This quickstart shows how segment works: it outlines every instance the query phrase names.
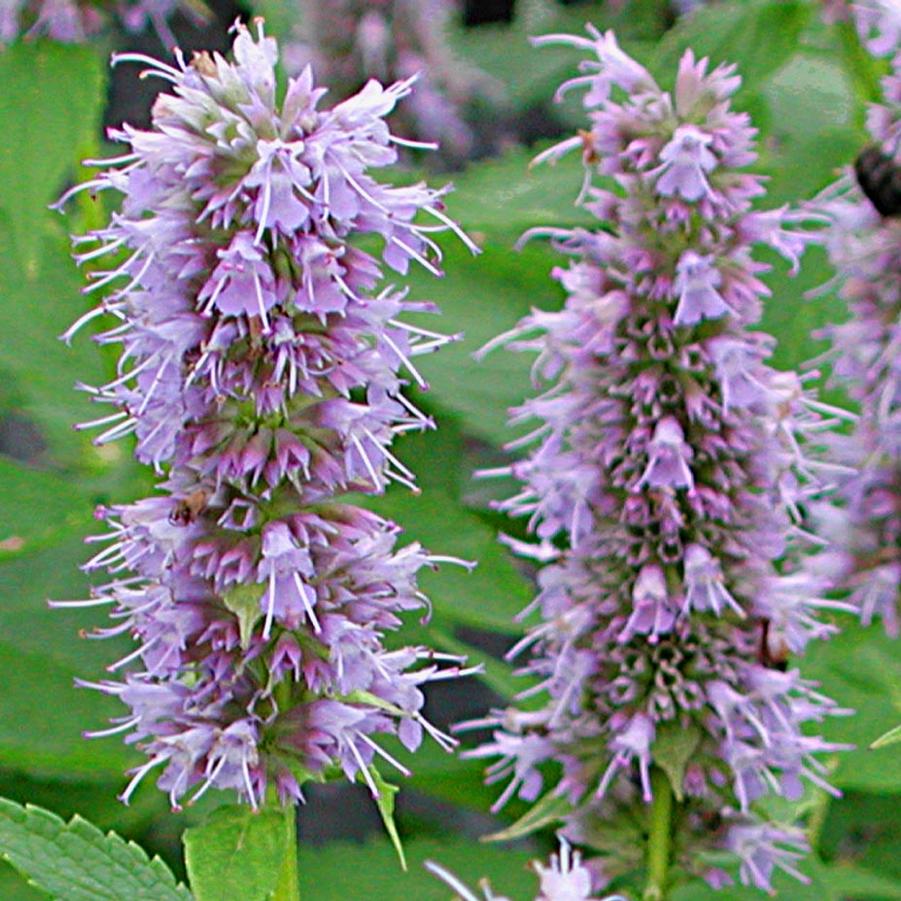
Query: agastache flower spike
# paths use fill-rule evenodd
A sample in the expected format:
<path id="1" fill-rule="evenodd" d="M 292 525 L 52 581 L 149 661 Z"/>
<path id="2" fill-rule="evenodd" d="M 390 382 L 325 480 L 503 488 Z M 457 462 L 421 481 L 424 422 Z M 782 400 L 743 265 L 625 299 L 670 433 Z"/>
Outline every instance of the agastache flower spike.
<path id="1" fill-rule="evenodd" d="M 768 792 L 797 799 L 805 780 L 828 790 L 815 752 L 840 749 L 808 733 L 806 726 L 840 710 L 786 663 L 786 655 L 835 630 L 822 611 L 850 606 L 828 599 L 828 584 L 805 573 L 800 562 L 821 545 L 808 534 L 801 513 L 835 471 L 807 451 L 805 438 L 833 425 L 840 413 L 817 402 L 800 378 L 765 365 L 775 341 L 749 329 L 757 323 L 767 289 L 758 277 L 767 268 L 751 256 L 756 244 L 770 245 L 794 266 L 811 237 L 793 226 L 805 217 L 785 209 L 751 212 L 751 200 L 763 193 L 761 179 L 742 170 L 755 160 L 750 119 L 729 107 L 740 80 L 730 65 L 712 69 L 686 51 L 671 95 L 620 49 L 613 34 L 589 29 L 589 38 L 552 35 L 535 43 L 570 43 L 595 55 L 564 88 L 583 87 L 592 129 L 542 154 L 546 160 L 581 146 L 587 172 L 580 202 L 604 221 L 604 229 L 536 229 L 573 261 L 553 274 L 569 295 L 561 313 L 534 312 L 496 343 L 538 353 L 534 379 L 548 390 L 513 411 L 514 421 L 538 420 L 538 428 L 509 447 L 535 446 L 526 458 L 495 472 L 514 476 L 522 488 L 499 508 L 523 518 L 540 543 L 536 552 L 519 540 L 506 544 L 547 564 L 538 575 L 539 594 L 526 612 L 539 611 L 543 620 L 510 652 L 537 681 L 521 698 L 545 695 L 543 709 L 511 707 L 460 728 L 495 728 L 493 739 L 469 754 L 496 758 L 488 781 L 509 780 L 499 800 L 560 797 L 572 805 L 564 819 L 566 835 L 604 851 L 605 866 L 627 870 L 634 855 L 605 837 L 635 822 L 634 806 L 654 801 L 656 766 L 677 736 L 693 748 L 682 772 L 670 775 L 672 791 L 686 801 L 675 854 L 686 867 L 700 873 L 697 851 L 715 846 L 736 852 L 740 879 L 768 890 L 773 866 L 791 871 L 802 839 L 761 819 L 754 803 Z M 615 179 L 617 193 L 593 184 L 596 172 Z"/>
<path id="2" fill-rule="evenodd" d="M 387 651 L 383 633 L 401 627 L 403 613 L 428 605 L 416 582 L 419 569 L 457 560 L 431 555 L 415 543 L 399 547 L 399 527 L 342 497 L 349 492 L 378 493 L 393 479 L 415 489 L 414 476 L 389 449 L 396 434 L 433 425 L 403 394 L 410 378 L 424 385 L 413 360 L 451 339 L 403 320 L 408 312 L 435 311 L 391 286 L 376 290 L 383 272 L 377 259 L 349 244 L 359 234 L 379 237 L 385 264 L 403 273 L 411 260 L 439 273 L 440 252 L 431 235 L 449 228 L 476 249 L 442 210 L 443 191 L 416 184 L 398 189 L 374 180 L 369 170 L 394 163 L 397 151 L 383 117 L 413 89 L 411 80 L 385 88 L 375 81 L 332 109 L 319 109 L 321 95 L 308 68 L 277 98 L 275 71 L 277 47 L 258 24 L 255 34 L 238 24 L 233 61 L 204 53 L 172 65 L 126 53 L 117 62 L 138 61 L 173 86 L 153 106 L 153 130 L 115 129 L 110 137 L 129 145 L 127 154 L 105 162 L 103 174 L 74 190 L 118 190 L 124 201 L 107 226 L 77 240 L 85 262 L 116 253 L 114 268 L 90 276 L 111 292 L 64 337 L 95 316 L 111 313 L 115 324 L 96 339 L 123 348 L 116 377 L 102 387 L 85 387 L 95 401 L 119 411 L 96 421 L 98 444 L 134 432 L 137 457 L 161 472 L 161 495 L 97 511 L 110 530 L 89 540 L 108 544 L 85 567 L 114 574 L 88 601 L 57 605 L 110 604 L 115 625 L 96 636 L 129 633 L 137 647 L 108 668 L 120 680 L 85 684 L 120 699 L 131 711 L 100 734 L 122 733 L 147 756 L 122 795 L 125 801 L 151 771 L 175 806 L 212 788 L 232 790 L 255 807 L 273 785 L 284 802 L 302 799 L 302 783 L 341 772 L 378 790 L 371 771 L 377 757 L 407 772 L 376 740 L 379 734 L 394 734 L 412 751 L 426 731 L 448 750 L 455 742 L 422 717 L 424 684 L 461 674 L 461 660 L 420 646 Z"/>
<path id="3" fill-rule="evenodd" d="M 849 170 L 811 204 L 814 211 L 826 217 L 828 227 L 819 233 L 837 273 L 835 281 L 852 314 L 847 322 L 823 330 L 833 345 L 825 356 L 832 360 L 834 378 L 858 405 L 859 416 L 849 435 L 831 436 L 834 456 L 849 466 L 848 473 L 836 473 L 843 509 L 828 506 L 820 510 L 822 533 L 833 542 L 827 569 L 860 610 L 864 624 L 881 617 L 888 633 L 896 637 L 901 629 L 901 379 L 901 141 L 901 48 L 896 40 L 891 73 L 883 79 L 884 102 L 870 107 L 868 122 L 874 145 L 861 155 L 856 178 Z M 888 174 L 866 194 L 868 158 Z"/>

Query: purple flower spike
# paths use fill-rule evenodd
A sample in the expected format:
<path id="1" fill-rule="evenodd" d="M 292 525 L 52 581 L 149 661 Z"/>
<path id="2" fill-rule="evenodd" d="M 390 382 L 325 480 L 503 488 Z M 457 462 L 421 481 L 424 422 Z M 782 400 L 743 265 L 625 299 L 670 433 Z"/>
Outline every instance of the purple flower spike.
<path id="1" fill-rule="evenodd" d="M 698 851 L 728 847 L 741 859 L 741 879 L 767 889 L 774 866 L 792 872 L 799 841 L 758 818 L 753 804 L 766 793 L 797 799 L 805 781 L 828 789 L 815 754 L 839 749 L 810 734 L 805 726 L 842 711 L 787 665 L 787 655 L 836 630 L 823 610 L 851 608 L 825 597 L 831 586 L 801 565 L 817 550 L 800 512 L 825 492 L 818 476 L 827 466 L 807 452 L 806 434 L 820 435 L 834 417 L 793 373 L 778 373 L 764 363 L 776 342 L 754 330 L 767 289 L 758 277 L 767 267 L 752 258 L 756 245 L 769 245 L 794 265 L 811 237 L 795 225 L 805 217 L 785 209 L 753 212 L 750 201 L 763 193 L 761 179 L 742 170 L 755 160 L 749 117 L 729 108 L 740 81 L 730 65 L 713 69 L 687 51 L 681 62 L 673 94 L 661 90 L 647 71 L 621 51 L 614 36 L 589 29 L 589 38 L 541 38 L 594 52 L 570 85 L 585 88 L 592 129 L 542 154 L 547 160 L 580 146 L 587 171 L 580 203 L 604 222 L 598 230 L 547 228 L 557 249 L 573 258 L 568 269 L 553 270 L 568 297 L 561 313 L 534 312 L 498 342 L 540 354 L 535 370 L 547 390 L 514 410 L 514 422 L 538 421 L 528 437 L 510 444 L 533 450 L 501 472 L 519 480 L 521 489 L 498 507 L 527 521 L 538 547 L 507 539 L 512 549 L 548 564 L 538 573 L 539 596 L 525 612 L 539 612 L 542 620 L 510 652 L 537 681 L 521 697 L 544 697 L 544 706 L 510 707 L 468 726 L 494 728 L 493 739 L 469 754 L 499 758 L 489 769 L 489 781 L 507 781 L 498 803 L 512 798 L 569 801 L 566 836 L 599 849 L 622 873 L 634 863 L 615 838 L 635 822 L 635 806 L 653 801 L 654 769 L 664 770 L 685 810 L 677 850 L 681 863 L 698 873 Z M 596 184 L 594 174 L 615 178 L 617 193 Z"/>
<path id="2" fill-rule="evenodd" d="M 892 637 L 901 633 L 901 217 L 901 49 L 894 56 L 891 73 L 883 80 L 884 103 L 870 107 L 869 123 L 874 145 L 863 152 L 857 164 L 857 178 L 849 170 L 811 205 L 829 224 L 820 234 L 837 274 L 838 287 L 851 312 L 849 321 L 823 330 L 832 346 L 825 356 L 832 360 L 834 380 L 847 391 L 858 406 L 859 415 L 849 436 L 831 436 L 833 456 L 845 466 L 835 468 L 843 508 L 825 507 L 820 512 L 822 532 L 833 542 L 826 569 L 849 594 L 866 624 L 879 617 Z M 870 167 L 888 175 L 881 189 L 870 181 Z"/>
<path id="3" fill-rule="evenodd" d="M 255 807 L 273 784 L 285 802 L 301 799 L 303 782 L 342 773 L 377 790 L 371 770 L 378 756 L 406 772 L 378 743 L 378 735 L 395 735 L 413 751 L 426 731 L 449 751 L 455 742 L 423 718 L 423 685 L 461 673 L 461 660 L 420 647 L 386 650 L 383 633 L 400 628 L 404 614 L 428 604 L 415 582 L 420 568 L 443 562 L 414 543 L 401 547 L 398 527 L 343 497 L 350 492 L 380 493 L 392 479 L 414 488 L 414 476 L 390 451 L 395 435 L 432 424 L 403 394 L 410 379 L 423 383 L 412 361 L 451 339 L 404 322 L 405 313 L 431 309 L 388 287 L 378 291 L 380 262 L 349 243 L 360 234 L 381 238 L 385 263 L 402 272 L 411 260 L 439 273 L 440 253 L 431 234 L 449 228 L 474 247 L 442 211 L 442 195 L 422 184 L 394 189 L 369 173 L 396 160 L 395 142 L 383 118 L 412 88 L 407 81 L 384 88 L 375 81 L 334 109 L 321 109 L 309 70 L 289 82 L 282 102 L 275 96 L 277 45 L 259 26 L 255 34 L 237 25 L 233 61 L 198 53 L 189 65 L 178 52 L 175 66 L 130 55 L 173 86 L 154 105 L 152 131 L 125 128 L 112 134 L 129 152 L 103 163 L 107 171 L 79 189 L 120 191 L 124 202 L 106 227 L 76 241 L 89 247 L 81 262 L 116 253 L 114 267 L 91 277 L 111 292 L 85 320 L 111 313 L 116 323 L 97 340 L 122 347 L 117 377 L 86 391 L 116 411 L 97 420 L 99 444 L 135 432 L 137 457 L 161 473 L 160 495 L 97 512 L 111 530 L 88 540 L 103 544 L 85 569 L 113 574 L 83 606 L 110 604 L 115 625 L 97 635 L 130 634 L 137 647 L 108 668 L 120 678 L 91 686 L 121 699 L 131 711 L 102 734 L 121 733 L 147 756 L 122 795 L 126 802 L 145 775 L 155 770 L 174 807 L 213 788 L 230 790 Z"/>

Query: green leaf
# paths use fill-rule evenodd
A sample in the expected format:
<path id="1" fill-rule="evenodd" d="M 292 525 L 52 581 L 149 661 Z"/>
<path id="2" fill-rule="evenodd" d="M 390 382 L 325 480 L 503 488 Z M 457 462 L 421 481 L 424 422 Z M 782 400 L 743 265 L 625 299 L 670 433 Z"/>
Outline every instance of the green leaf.
<path id="1" fill-rule="evenodd" d="M 901 898 L 901 884 L 895 879 L 889 878 L 852 864 L 838 863 L 826 868 L 829 887 L 835 897 L 840 899 L 851 898 L 862 901 L 869 899 L 876 901 L 896 901 Z"/>
<path id="2" fill-rule="evenodd" d="M 581 189 L 584 171 L 580 152 L 572 151 L 555 164 L 529 165 L 540 148 L 532 150 L 519 148 L 489 161 L 472 164 L 454 180 L 454 189 L 447 199 L 448 213 L 464 224 L 467 231 L 473 234 L 485 233 L 492 239 L 516 239 L 527 229 L 538 226 L 571 227 L 581 225 L 589 227 L 597 226 L 597 219 L 575 203 Z"/>
<path id="3" fill-rule="evenodd" d="M 485 845 L 453 835 L 448 828 L 435 838 L 414 838 L 405 844 L 410 870 L 405 873 L 398 871 L 395 853 L 388 840 L 369 841 L 365 844 L 339 842 L 317 847 L 307 845 L 301 846 L 299 868 L 302 899 L 313 901 L 397 901 L 402 898 L 420 901 L 447 901 L 451 893 L 447 886 L 424 869 L 424 860 L 434 860 L 453 872 L 467 884 L 474 887 L 482 877 L 488 878 L 496 892 L 510 898 L 533 898 L 536 892 L 537 880 L 527 865 L 534 854 L 529 849 L 499 848 Z M 245 901 L 234 897 L 231 901 Z"/>
<path id="4" fill-rule="evenodd" d="M 843 868 L 850 865 L 857 874 L 863 873 L 901 888 L 901 855 L 899 849 L 897 824 L 898 798 L 891 795 L 873 795 L 851 791 L 830 805 L 818 844 L 821 854 L 832 861 L 831 865 L 838 879 L 843 878 Z M 848 892 L 850 898 L 858 897 L 854 892 Z M 882 756 L 884 766 L 886 759 Z"/>
<path id="5" fill-rule="evenodd" d="M 268 901 L 278 885 L 281 863 L 285 857 L 288 839 L 284 826 L 285 819 L 283 811 L 267 809 L 255 811 L 246 806 L 228 805 L 215 810 L 205 824 L 186 830 L 183 836 L 186 862 L 191 888 L 198 901 Z"/>
<path id="6" fill-rule="evenodd" d="M 872 743 L 869 747 L 873 750 L 877 749 L 901 742 L 901 725 L 898 725 L 881 736 Z"/>
<path id="7" fill-rule="evenodd" d="M 0 456 L 0 483 L 4 488 L 1 508 L 4 513 L 0 522 L 0 561 L 21 553 L 30 551 L 52 544 L 63 536 L 71 535 L 74 529 L 84 528 L 87 521 L 85 515 L 90 506 L 86 499 L 74 490 L 70 481 L 52 473 L 34 469 Z"/>
<path id="8" fill-rule="evenodd" d="M 53 813 L 30 805 L 24 807 L 0 798 L 0 854 L 37 887 L 64 901 L 123 901 L 185 901 L 192 897 L 184 887 L 177 884 L 172 874 L 158 858 L 149 859 L 140 847 L 112 833 L 105 834 L 77 815 L 67 824 Z"/>
<path id="9" fill-rule="evenodd" d="M 263 617 L 260 607 L 261 591 L 259 585 L 238 585 L 226 591 L 223 597 L 223 602 L 226 608 L 238 618 L 241 644 L 244 649 L 249 647 L 255 625 Z"/>
<path id="10" fill-rule="evenodd" d="M 377 804 L 385 829 L 397 854 L 402 870 L 407 871 L 407 864 L 402 843 L 397 828 L 394 817 L 395 797 L 400 788 L 384 780 L 376 766 L 369 766 L 369 771 L 378 791 Z M 358 774 L 358 781 L 364 781 L 362 774 Z"/>
<path id="11" fill-rule="evenodd" d="M 686 727 L 673 723 L 663 723 L 657 729 L 652 749 L 652 756 L 655 762 L 666 774 L 676 798 L 680 803 L 684 797 L 683 786 L 685 770 L 701 739 L 701 732 L 698 726 L 692 722 Z"/>
<path id="12" fill-rule="evenodd" d="M 427 274 L 410 272 L 411 296 L 435 301 L 443 311 L 441 317 L 421 318 L 422 325 L 449 333 L 463 332 L 463 340 L 444 348 L 438 353 L 417 359 L 417 366 L 432 387 L 423 399 L 436 402 L 442 409 L 460 415 L 467 434 L 501 445 L 518 434 L 507 426 L 507 409 L 520 403 L 535 392 L 530 384 L 529 371 L 535 356 L 498 349 L 476 363 L 471 355 L 500 334 L 509 330 L 534 307 L 546 310 L 559 308 L 562 297 L 560 286 L 549 277 L 553 267 L 562 263 L 564 259 L 540 242 L 531 242 L 521 253 L 511 253 L 512 234 L 508 244 L 486 242 L 481 257 L 475 258 L 456 242 L 446 245 L 446 277 L 438 281 Z"/>
<path id="13" fill-rule="evenodd" d="M 105 67 L 95 50 L 87 46 L 63 46 L 57 42 L 20 42 L 0 53 L 0 131 L 4 135 L 0 147 L 0 211 L 6 213 L 11 223 L 14 252 L 27 274 L 38 266 L 43 235 L 47 233 L 48 204 L 56 200 L 64 180 L 74 169 L 80 156 L 91 151 L 95 146 L 105 97 Z M 39 299 L 50 307 L 46 296 Z"/>
<path id="14" fill-rule="evenodd" d="M 802 672 L 805 676 L 819 681 L 823 693 L 856 712 L 853 716 L 827 717 L 822 724 L 822 733 L 827 740 L 853 743 L 858 750 L 837 754 L 838 766 L 830 781 L 841 789 L 901 794 L 901 767 L 886 764 L 886 754 L 869 750 L 873 735 L 880 735 L 896 725 L 901 711 L 901 662 L 896 641 L 886 636 L 880 623 L 866 629 L 852 622 L 843 624 L 843 632 L 828 641 L 812 643 L 803 662 Z"/>
<path id="15" fill-rule="evenodd" d="M 23 880 L 16 870 L 4 861 L 0 860 L 0 897 L 7 901 L 46 901 L 47 897 L 46 893 L 36 889 Z"/>
<path id="16" fill-rule="evenodd" d="M 562 819 L 572 808 L 568 800 L 564 797 L 549 793 L 542 798 L 514 823 L 508 827 L 483 838 L 483 841 L 497 842 L 502 841 L 510 841 L 524 837 Z"/>
<path id="17" fill-rule="evenodd" d="M 743 80 L 743 93 L 749 93 L 756 89 L 764 79 L 785 64 L 797 50 L 801 34 L 812 12 L 811 5 L 801 0 L 734 0 L 698 8 L 690 15 L 681 18 L 662 40 L 652 65 L 653 72 L 659 73 L 665 85 L 673 82 L 681 55 L 691 47 L 697 58 L 709 57 L 714 65 L 722 63 L 735 63 Z"/>
<path id="18" fill-rule="evenodd" d="M 584 24 L 592 15 L 583 6 L 574 10 L 566 10 L 552 0 L 518 0 L 513 24 L 484 25 L 470 30 L 460 26 L 449 28 L 448 36 L 453 50 L 499 81 L 505 87 L 507 96 L 514 106 L 521 107 L 550 99 L 557 85 L 575 70 L 579 58 L 578 51 L 571 48 L 553 46 L 536 50 L 529 42 L 529 37 L 554 32 L 584 33 Z M 593 4 L 594 10 L 600 10 L 600 4 Z"/>
<path id="19" fill-rule="evenodd" d="M 420 542 L 436 555 L 449 556 L 479 563 L 472 572 L 454 564 L 442 564 L 437 571 L 422 571 L 419 579 L 421 589 L 431 598 L 435 610 L 445 622 L 501 631 L 514 631 L 513 617 L 531 600 L 532 588 L 516 568 L 504 548 L 498 544 L 494 530 L 438 489 L 425 488 L 420 496 L 398 489 L 368 503 L 380 513 L 402 525 L 407 539 Z"/>
<path id="20" fill-rule="evenodd" d="M 449 634 L 436 623 L 429 623 L 428 633 L 434 640 L 434 644 L 443 651 L 466 656 L 468 665 L 482 664 L 484 671 L 480 677 L 483 682 L 504 698 L 508 699 L 534 684 L 534 679 L 515 675 L 510 665 L 489 655 L 485 651 L 466 642 L 458 639 Z M 543 699 L 538 698 L 538 704 Z"/>
<path id="21" fill-rule="evenodd" d="M 0 684 L 4 685 L 0 722 L 0 765 L 25 768 L 38 775 L 120 782 L 124 770 L 139 759 L 136 751 L 127 749 L 120 737 L 85 741 L 81 731 L 105 726 L 108 717 L 124 713 L 120 702 L 94 691 L 74 687 L 74 676 L 90 679 L 103 678 L 104 667 L 134 647 L 127 638 L 94 641 L 78 640 L 79 631 L 108 623 L 106 609 L 50 610 L 46 598 L 75 599 L 88 597 L 86 580 L 78 567 L 87 557 L 81 537 L 71 536 L 55 547 L 41 548 L 0 563 Z M 91 517 L 86 509 L 83 531 L 87 533 Z"/>

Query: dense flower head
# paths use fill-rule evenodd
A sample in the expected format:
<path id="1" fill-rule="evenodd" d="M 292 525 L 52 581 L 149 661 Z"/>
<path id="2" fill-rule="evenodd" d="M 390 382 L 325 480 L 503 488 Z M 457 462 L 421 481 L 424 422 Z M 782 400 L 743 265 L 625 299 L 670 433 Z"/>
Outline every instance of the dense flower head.
<path id="1" fill-rule="evenodd" d="M 287 45 L 285 55 L 289 70 L 312 64 L 318 78 L 329 85 L 334 97 L 343 98 L 357 91 L 369 77 L 385 82 L 420 75 L 420 82 L 412 99 L 392 117 L 392 124 L 402 136 L 413 141 L 438 143 L 443 157 L 450 162 L 463 162 L 476 148 L 478 141 L 485 142 L 487 133 L 483 123 L 478 136 L 471 123 L 477 109 L 498 108 L 502 89 L 488 76 L 452 56 L 444 32 L 456 5 L 446 0 L 303 0 L 296 42 Z M 490 143 L 480 149 L 489 149 Z"/>
<path id="2" fill-rule="evenodd" d="M 553 271 L 568 296 L 561 312 L 535 311 L 496 343 L 539 354 L 532 373 L 547 390 L 513 411 L 513 421 L 535 427 L 510 447 L 532 447 L 525 458 L 492 473 L 516 478 L 521 490 L 498 507 L 527 522 L 539 547 L 510 539 L 513 548 L 548 563 L 538 574 L 539 594 L 523 615 L 539 612 L 541 620 L 509 653 L 534 681 L 522 696 L 545 701 L 499 711 L 470 726 L 495 727 L 494 738 L 471 754 L 499 758 L 489 769 L 489 780 L 505 784 L 496 806 L 516 795 L 529 802 L 552 793 L 570 800 L 567 835 L 612 853 L 605 840 L 636 800 L 652 800 L 654 763 L 672 755 L 675 741 L 691 745 L 673 789 L 687 801 L 688 825 L 678 838 L 690 868 L 703 844 L 732 848 L 741 829 L 741 878 L 768 889 L 771 868 L 785 863 L 781 840 L 796 848 L 798 838 L 757 818 L 756 801 L 769 793 L 797 800 L 806 781 L 827 788 L 816 753 L 837 748 L 810 732 L 826 715 L 841 712 L 788 662 L 788 656 L 836 629 L 822 611 L 847 606 L 827 598 L 830 584 L 799 565 L 812 548 L 803 514 L 833 470 L 805 447 L 836 419 L 798 376 L 768 367 L 774 339 L 755 330 L 768 289 L 759 277 L 767 268 L 751 251 L 767 244 L 796 268 L 809 237 L 796 228 L 801 216 L 784 208 L 757 212 L 750 203 L 763 193 L 761 178 L 745 171 L 755 159 L 751 121 L 729 105 L 740 81 L 731 65 L 714 68 L 686 51 L 672 93 L 661 90 L 649 73 L 620 49 L 613 34 L 589 30 L 589 37 L 550 36 L 536 41 L 574 44 L 592 55 L 560 92 L 583 86 L 592 127 L 541 155 L 550 160 L 579 147 L 587 169 L 580 202 L 604 224 L 597 229 L 540 229 L 572 262 Z"/>
<path id="3" fill-rule="evenodd" d="M 109 12 L 114 11 L 126 31 L 136 33 L 151 25 L 166 46 L 172 46 L 175 41 L 167 21 L 178 10 L 199 20 L 206 14 L 204 4 L 182 0 L 123 0 L 110 4 L 94 2 L 90 0 L 4 0 L 0 7 L 0 47 L 22 35 L 29 38 L 45 37 L 64 43 L 82 43 L 103 29 L 108 20 Z"/>
<path id="4" fill-rule="evenodd" d="M 399 628 L 403 613 L 428 606 L 416 583 L 417 572 L 442 561 L 415 544 L 399 545 L 399 527 L 344 497 L 348 492 L 380 493 L 392 479 L 415 489 L 414 476 L 389 449 L 396 434 L 433 425 L 402 393 L 410 380 L 424 384 L 411 359 L 450 340 L 401 317 L 432 309 L 390 286 L 379 289 L 383 264 L 348 242 L 353 236 L 377 236 L 384 264 L 403 274 L 412 260 L 439 275 L 440 253 L 431 233 L 456 226 L 442 213 L 441 192 L 419 184 L 395 189 L 368 174 L 395 161 L 397 151 L 383 117 L 412 89 L 409 81 L 384 88 L 375 81 L 333 109 L 319 109 L 321 94 L 307 68 L 279 95 L 275 80 L 276 45 L 259 27 L 256 35 L 238 25 L 233 62 L 203 53 L 171 65 L 128 54 L 119 60 L 145 62 L 173 87 L 155 101 L 152 130 L 118 129 L 111 136 L 129 146 L 87 188 L 120 191 L 123 203 L 108 225 L 79 240 L 82 263 L 117 254 L 113 269 L 91 272 L 95 288 L 111 286 L 99 307 L 73 326 L 108 313 L 115 323 L 96 339 L 122 347 L 117 374 L 107 385 L 82 388 L 117 411 L 85 426 L 100 426 L 99 444 L 134 432 L 137 456 L 160 472 L 159 495 L 97 511 L 110 530 L 89 540 L 108 543 L 86 566 L 113 574 L 87 604 L 112 605 L 114 625 L 96 635 L 129 634 L 138 647 L 108 668 L 122 679 L 91 686 L 119 698 L 132 711 L 103 733 L 124 732 L 148 757 L 124 793 L 125 799 L 151 769 L 173 802 L 212 787 L 231 789 L 255 806 L 273 784 L 283 799 L 299 799 L 303 782 L 341 772 L 378 790 L 370 770 L 376 755 L 395 763 L 372 736 L 391 733 L 412 750 L 426 730 L 448 749 L 452 742 L 422 717 L 423 683 L 459 673 L 459 661 L 419 647 L 385 648 L 384 633 Z M 435 224 L 418 223 L 419 213 L 430 215 Z"/>
<path id="5" fill-rule="evenodd" d="M 828 225 L 821 235 L 837 274 L 836 281 L 852 315 L 846 322 L 823 330 L 832 345 L 827 355 L 832 361 L 834 379 L 858 405 L 859 417 L 849 434 L 832 436 L 832 453 L 854 469 L 840 481 L 841 511 L 831 506 L 821 511 L 823 533 L 832 540 L 832 552 L 827 558 L 833 574 L 860 610 L 865 624 L 879 615 L 889 633 L 898 636 L 901 598 L 901 217 L 901 59 L 901 50 L 894 58 L 892 73 L 884 79 L 884 102 L 871 107 L 868 119 L 873 143 L 857 163 L 858 175 L 846 172 L 815 201 L 812 207 L 826 218 Z M 871 178 L 875 166 L 888 173 L 887 179 Z M 869 187 L 866 195 L 860 185 Z"/>

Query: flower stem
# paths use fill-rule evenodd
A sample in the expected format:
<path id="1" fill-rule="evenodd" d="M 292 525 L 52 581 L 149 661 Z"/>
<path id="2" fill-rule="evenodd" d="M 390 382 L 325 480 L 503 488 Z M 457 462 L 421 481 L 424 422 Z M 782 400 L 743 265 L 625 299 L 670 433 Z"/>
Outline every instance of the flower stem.
<path id="1" fill-rule="evenodd" d="M 286 842 L 284 855 L 281 863 L 278 881 L 270 901 L 299 901 L 300 897 L 296 827 L 296 803 L 283 806 L 282 810 L 284 817 L 284 825 Z"/>
<path id="2" fill-rule="evenodd" d="M 652 772 L 652 781 L 653 799 L 649 814 L 649 827 L 647 860 L 648 882 L 642 897 L 644 901 L 665 901 L 671 851 L 672 816 L 673 812 L 673 796 L 668 777 L 664 771 L 656 768 Z"/>

